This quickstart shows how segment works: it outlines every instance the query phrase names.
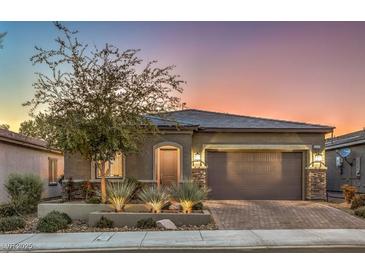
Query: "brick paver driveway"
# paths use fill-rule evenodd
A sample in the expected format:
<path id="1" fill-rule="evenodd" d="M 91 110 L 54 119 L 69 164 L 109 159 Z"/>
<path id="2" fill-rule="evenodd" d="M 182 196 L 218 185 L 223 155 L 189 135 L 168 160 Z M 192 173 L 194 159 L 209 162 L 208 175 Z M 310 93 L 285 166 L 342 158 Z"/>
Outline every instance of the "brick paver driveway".
<path id="1" fill-rule="evenodd" d="M 210 210 L 216 223 L 220 229 L 316 229 L 365 228 L 365 221 L 340 210 L 323 204 L 306 201 L 276 201 L 262 200 L 258 201 L 248 200 L 210 200 L 205 203 Z"/>

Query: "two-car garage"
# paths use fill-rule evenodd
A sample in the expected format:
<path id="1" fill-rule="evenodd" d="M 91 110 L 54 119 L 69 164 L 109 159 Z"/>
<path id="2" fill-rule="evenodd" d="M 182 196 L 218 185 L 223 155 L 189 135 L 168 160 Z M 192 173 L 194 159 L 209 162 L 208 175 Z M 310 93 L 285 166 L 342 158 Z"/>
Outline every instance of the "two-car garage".
<path id="1" fill-rule="evenodd" d="M 212 150 L 206 152 L 206 158 L 208 169 L 208 185 L 211 189 L 210 198 L 215 199 L 235 200 L 239 199 L 262 200 L 302 200 L 303 152 L 297 152 L 259 151 L 220 151 Z"/>

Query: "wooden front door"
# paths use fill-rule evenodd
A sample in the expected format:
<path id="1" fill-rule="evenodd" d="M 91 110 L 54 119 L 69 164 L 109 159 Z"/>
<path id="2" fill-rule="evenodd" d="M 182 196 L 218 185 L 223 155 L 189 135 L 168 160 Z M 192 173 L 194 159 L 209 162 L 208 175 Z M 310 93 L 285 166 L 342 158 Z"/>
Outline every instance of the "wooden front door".
<path id="1" fill-rule="evenodd" d="M 178 172 L 177 168 L 178 162 L 178 153 L 177 149 L 160 149 L 160 184 L 165 185 L 170 185 L 178 182 Z"/>

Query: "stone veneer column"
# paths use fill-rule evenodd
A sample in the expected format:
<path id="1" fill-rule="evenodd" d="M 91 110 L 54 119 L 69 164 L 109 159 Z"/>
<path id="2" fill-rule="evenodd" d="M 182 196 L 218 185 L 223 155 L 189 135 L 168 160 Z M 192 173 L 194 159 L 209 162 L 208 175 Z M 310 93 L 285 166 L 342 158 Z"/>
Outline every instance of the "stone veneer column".
<path id="1" fill-rule="evenodd" d="M 307 168 L 306 171 L 305 195 L 306 200 L 325 200 L 326 198 L 327 183 L 326 180 L 326 169 L 324 168 Z"/>
<path id="2" fill-rule="evenodd" d="M 198 167 L 200 168 L 193 167 L 192 170 L 192 180 L 202 186 L 206 185 L 207 183 L 207 168 L 205 167 Z"/>

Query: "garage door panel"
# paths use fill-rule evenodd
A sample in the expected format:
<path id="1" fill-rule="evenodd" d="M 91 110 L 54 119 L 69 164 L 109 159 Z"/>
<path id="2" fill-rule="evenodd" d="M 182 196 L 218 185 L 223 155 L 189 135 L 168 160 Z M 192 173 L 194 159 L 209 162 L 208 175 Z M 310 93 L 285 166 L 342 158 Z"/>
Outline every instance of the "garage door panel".
<path id="1" fill-rule="evenodd" d="M 207 151 L 208 173 L 208 186 L 212 189 L 211 198 L 216 199 L 301 199 L 302 153 L 272 152 L 221 152 Z"/>

